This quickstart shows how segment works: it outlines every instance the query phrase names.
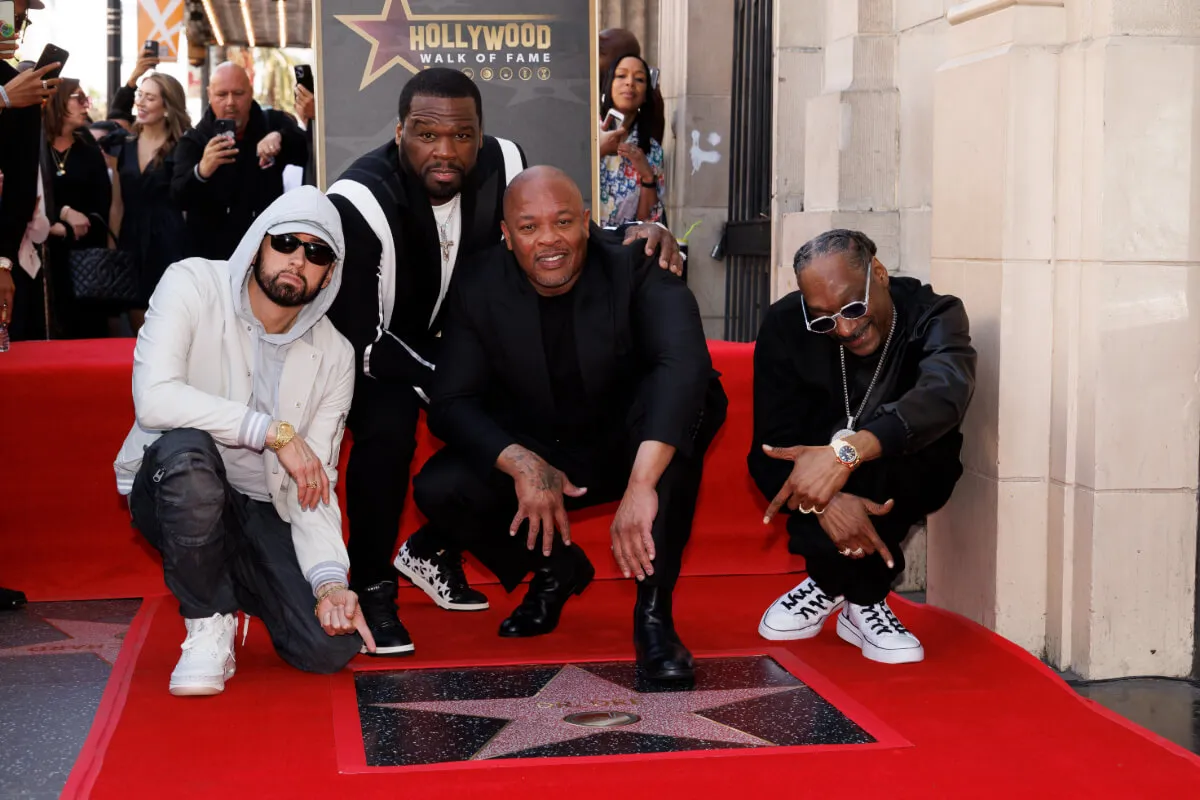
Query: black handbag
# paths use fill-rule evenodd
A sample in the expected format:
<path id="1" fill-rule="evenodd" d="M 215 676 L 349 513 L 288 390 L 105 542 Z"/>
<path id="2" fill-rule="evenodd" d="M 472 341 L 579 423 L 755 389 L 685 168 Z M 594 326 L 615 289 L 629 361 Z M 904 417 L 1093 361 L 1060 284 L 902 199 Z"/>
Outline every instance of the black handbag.
<path id="1" fill-rule="evenodd" d="M 112 306 L 135 306 L 139 299 L 139 279 L 136 262 L 131 254 L 123 250 L 103 248 L 84 248 L 70 250 L 68 254 L 68 265 L 70 284 L 76 301 L 105 304 Z M 92 213 L 88 217 L 103 227 L 115 244 L 116 238 L 100 215 Z"/>

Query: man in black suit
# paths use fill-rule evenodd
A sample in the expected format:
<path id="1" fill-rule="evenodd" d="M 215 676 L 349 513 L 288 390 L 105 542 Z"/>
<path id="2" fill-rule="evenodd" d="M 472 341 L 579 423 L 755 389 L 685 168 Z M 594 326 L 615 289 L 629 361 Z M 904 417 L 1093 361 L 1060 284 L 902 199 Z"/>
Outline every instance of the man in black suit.
<path id="1" fill-rule="evenodd" d="M 705 451 L 725 418 L 726 398 L 710 360 L 696 300 L 683 282 L 657 267 L 641 246 L 623 246 L 592 236 L 579 188 L 559 169 L 534 166 L 517 177 L 506 192 L 502 227 L 507 249 L 498 246 L 481 255 L 458 280 L 452 297 L 429 418 L 431 431 L 448 445 L 431 459 L 414 481 L 414 499 L 446 546 L 473 552 L 511 592 L 531 570 L 534 574 L 524 600 L 500 627 L 500 636 L 521 637 L 552 632 L 568 597 L 584 591 L 595 571 L 581 548 L 571 543 L 567 511 L 621 499 L 611 530 L 613 554 L 624 575 L 638 580 L 633 637 L 639 663 L 652 680 L 690 680 L 693 661 L 674 629 L 671 600 L 693 519 Z"/>
<path id="2" fill-rule="evenodd" d="M 60 65 L 52 65 L 22 73 L 6 62 L 15 52 L 27 23 L 29 9 L 43 9 L 42 0 L 15 0 L 15 36 L 0 40 L 0 179 L 0 315 L 0 322 L 8 324 L 13 339 L 32 338 L 42 316 L 39 284 L 18 266 L 18 251 L 37 202 L 38 188 L 38 159 L 42 103 L 57 90 L 60 79 L 45 79 L 46 74 Z"/>

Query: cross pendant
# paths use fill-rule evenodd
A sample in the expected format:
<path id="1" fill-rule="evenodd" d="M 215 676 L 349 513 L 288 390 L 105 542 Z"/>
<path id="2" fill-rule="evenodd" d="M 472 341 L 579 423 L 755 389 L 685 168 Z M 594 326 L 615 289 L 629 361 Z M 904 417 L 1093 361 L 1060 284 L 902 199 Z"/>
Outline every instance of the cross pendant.
<path id="1" fill-rule="evenodd" d="M 440 243 L 442 251 L 443 261 L 449 261 L 451 248 L 455 245 L 453 240 L 445 240 Z"/>

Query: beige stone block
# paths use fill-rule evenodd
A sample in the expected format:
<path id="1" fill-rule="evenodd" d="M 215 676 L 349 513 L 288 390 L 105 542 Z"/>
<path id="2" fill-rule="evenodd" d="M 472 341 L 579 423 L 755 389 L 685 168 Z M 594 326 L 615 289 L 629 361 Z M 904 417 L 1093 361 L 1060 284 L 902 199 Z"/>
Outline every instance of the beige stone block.
<path id="1" fill-rule="evenodd" d="M 896 37 L 892 35 L 859 35 L 830 42 L 825 46 L 825 92 L 882 89 L 891 88 L 895 85 L 896 63 Z"/>
<path id="2" fill-rule="evenodd" d="M 775 302 L 788 294 L 797 290 L 798 286 L 794 272 L 789 265 L 780 265 L 775 268 L 773 277 L 771 301 Z"/>
<path id="3" fill-rule="evenodd" d="M 896 0 L 894 10 L 894 27 L 896 31 L 903 32 L 931 21 L 944 19 L 944 0 Z"/>
<path id="4" fill-rule="evenodd" d="M 667 185 L 671 205 L 698 207 L 724 208 L 728 205 L 730 97 L 689 96 L 681 108 L 680 121 L 674 163 L 673 185 Z"/>
<path id="5" fill-rule="evenodd" d="M 1083 353 L 1081 346 L 1081 284 L 1083 268 L 1079 262 L 1057 261 L 1054 266 L 1052 365 L 1052 374 L 1050 434 L 1050 479 L 1070 484 L 1078 481 L 1077 463 L 1080 428 L 1081 377 L 1080 370 Z"/>
<path id="6" fill-rule="evenodd" d="M 1073 648 L 1072 668 L 1085 678 L 1096 679 L 1134 675 L 1184 676 L 1191 673 L 1196 579 L 1196 500 L 1194 491 L 1175 492 L 1104 492 L 1094 495 L 1092 514 L 1076 516 Z"/>
<path id="7" fill-rule="evenodd" d="M 695 221 L 701 224 L 693 230 L 688 241 L 688 284 L 697 300 L 702 317 L 723 317 L 725 308 L 725 286 L 726 262 L 712 259 L 710 254 L 721 235 L 728 215 L 726 209 L 698 208 L 687 207 L 672 210 L 670 219 L 672 231 L 681 236 Z"/>
<path id="8" fill-rule="evenodd" d="M 937 293 L 953 295 L 963 299 L 965 280 L 965 272 L 966 262 L 951 260 L 942 260 L 934 258 L 930 263 L 930 283 Z M 967 304 L 967 311 L 969 316 L 974 319 L 971 307 Z"/>
<path id="9" fill-rule="evenodd" d="M 1075 509 L 1078 497 L 1082 493 L 1086 502 L 1090 502 L 1092 496 L 1087 491 L 1058 483 L 1050 483 L 1048 487 L 1046 576 L 1047 584 L 1046 627 L 1046 659 L 1058 669 L 1068 669 L 1072 662 L 1072 621 L 1075 610 L 1073 600 Z"/>
<path id="10" fill-rule="evenodd" d="M 774 166 L 775 196 L 780 205 L 777 214 L 801 210 L 804 198 L 806 113 L 809 100 L 820 94 L 823 71 L 823 58 L 819 52 L 794 51 L 780 51 L 777 57 L 775 123 L 776 133 L 773 140 L 775 151 Z"/>
<path id="11" fill-rule="evenodd" d="M 1157 36 L 1200 36 L 1200 5 L 1192 0 L 1093 0 L 1095 30 L 1092 34 L 1097 37 L 1138 35 Z"/>
<path id="12" fill-rule="evenodd" d="M 925 525 L 918 525 L 913 527 L 901 545 L 905 561 L 905 567 L 894 587 L 896 592 L 906 592 L 925 591 L 927 584 L 927 529 Z"/>
<path id="13" fill-rule="evenodd" d="M 1098 337 L 1097 360 L 1084 367 L 1095 372 L 1094 429 L 1095 443 L 1095 489 L 1185 489 L 1194 491 L 1197 486 L 1197 453 L 1200 449 L 1200 395 L 1197 384 L 1200 373 L 1200 316 L 1193 312 L 1200 302 L 1200 266 L 1104 264 L 1092 266 L 1084 275 L 1095 291 L 1095 303 L 1089 303 L 1081 323 L 1084 334 Z"/>
<path id="14" fill-rule="evenodd" d="M 774 9 L 777 44 L 779 48 L 799 47 L 820 48 L 825 44 L 825 3 L 820 0 L 776 0 Z"/>
<path id="15" fill-rule="evenodd" d="M 930 279 L 931 236 L 932 214 L 931 209 L 901 209 L 900 214 L 900 256 L 896 273 L 917 278 L 928 283 Z"/>
<path id="16" fill-rule="evenodd" d="M 958 296 L 963 302 L 970 321 L 972 343 L 977 353 L 976 388 L 962 426 L 964 441 L 962 460 L 967 469 L 993 479 L 999 475 L 1000 449 L 1000 433 L 1003 350 L 1003 286 L 1004 282 L 1003 265 L 998 262 L 964 261 L 958 263 L 960 284 L 955 291 L 942 278 L 947 269 L 941 263 L 934 275 L 937 290 Z"/>
<path id="17" fill-rule="evenodd" d="M 1002 265 L 998 412 L 997 473 L 1000 478 L 1047 479 L 1049 470 L 1053 365 L 1052 348 L 1047 345 L 1053 338 L 1054 276 L 1049 263 L 1025 262 L 1006 263 Z"/>
<path id="18" fill-rule="evenodd" d="M 901 208 L 928 207 L 932 199 L 932 182 L 934 170 L 933 147 L 934 75 L 944 60 L 944 47 L 948 31 L 943 20 L 902 33 L 898 38 L 896 82 L 900 95 L 900 132 L 899 201 Z M 898 9 L 906 4 L 897 4 Z"/>
<path id="19" fill-rule="evenodd" d="M 1016 45 L 1025 46 L 1050 47 L 1060 45 L 1066 40 L 1066 16 L 1064 7 L 1041 5 L 1016 5 L 1006 7 L 989 14 L 956 24 L 953 12 L 948 16 L 951 34 L 948 43 L 948 54 L 951 59 L 961 59 Z"/>
<path id="20" fill-rule="evenodd" d="M 892 32 L 893 16 L 893 0 L 825 0 L 825 10 L 827 26 L 827 42 L 862 33 L 888 33 Z"/>
<path id="21" fill-rule="evenodd" d="M 724 339 L 724 325 L 725 323 L 723 315 L 715 317 L 702 317 L 702 323 L 705 333 L 706 339 L 719 341 Z"/>
<path id="22" fill-rule="evenodd" d="M 1041 652 L 1045 644 L 1047 597 L 1047 572 L 1048 538 L 1047 534 L 1048 488 L 1044 481 L 1000 481 L 997 487 L 996 621 L 993 630 L 1031 652 Z M 960 531 L 962 535 L 971 535 L 966 531 Z"/>
<path id="23" fill-rule="evenodd" d="M 1200 100 L 1200 47 L 1141 40 L 1109 44 L 1104 50 L 1103 162 L 1086 167 L 1103 171 L 1102 259 L 1108 261 L 1200 261 Z"/>
<path id="24" fill-rule="evenodd" d="M 734 4 L 728 0 L 688 0 L 688 10 L 687 93 L 693 96 L 730 96 L 732 83 Z"/>
<path id="25" fill-rule="evenodd" d="M 1004 216 L 1004 258 L 1009 259 L 1049 259 L 1053 256 L 1054 198 L 1054 177 L 1056 146 L 1056 121 L 1058 86 L 1057 54 L 1040 49 L 1026 48 L 1014 52 L 1009 59 L 1011 73 L 1006 185 L 1006 210 Z"/>
<path id="26" fill-rule="evenodd" d="M 1057 151 L 1055 171 L 1056 204 L 1055 219 L 1055 255 L 1057 259 L 1078 260 L 1082 257 L 1084 194 L 1084 153 L 1086 109 L 1085 50 L 1081 46 L 1073 45 L 1064 49 L 1059 58 L 1059 82 L 1057 120 L 1059 145 Z"/>
<path id="27" fill-rule="evenodd" d="M 967 470 L 963 475 L 947 505 L 928 519 L 927 598 L 929 603 L 961 614 L 991 629 L 996 627 L 998 508 L 998 482 Z"/>
<path id="28" fill-rule="evenodd" d="M 899 144 L 899 95 L 894 89 L 821 95 L 809 102 L 806 133 L 805 175 L 805 208 L 817 210 L 881 211 L 897 209 L 897 183 Z"/>

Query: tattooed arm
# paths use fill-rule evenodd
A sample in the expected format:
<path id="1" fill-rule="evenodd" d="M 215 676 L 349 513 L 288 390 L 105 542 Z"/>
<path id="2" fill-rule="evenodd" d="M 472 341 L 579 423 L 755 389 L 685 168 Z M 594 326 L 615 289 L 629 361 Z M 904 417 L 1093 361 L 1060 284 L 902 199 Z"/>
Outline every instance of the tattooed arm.
<path id="1" fill-rule="evenodd" d="M 564 505 L 563 496 L 580 497 L 586 492 L 586 488 L 575 487 L 564 473 L 554 467 L 532 451 L 517 444 L 511 444 L 502 451 L 496 461 L 496 468 L 512 477 L 519 507 L 510 527 L 510 535 L 515 536 L 523 520 L 530 520 L 526 546 L 533 551 L 540 532 L 544 556 L 550 556 L 555 532 L 556 527 L 565 545 L 570 545 L 569 523 Z"/>

